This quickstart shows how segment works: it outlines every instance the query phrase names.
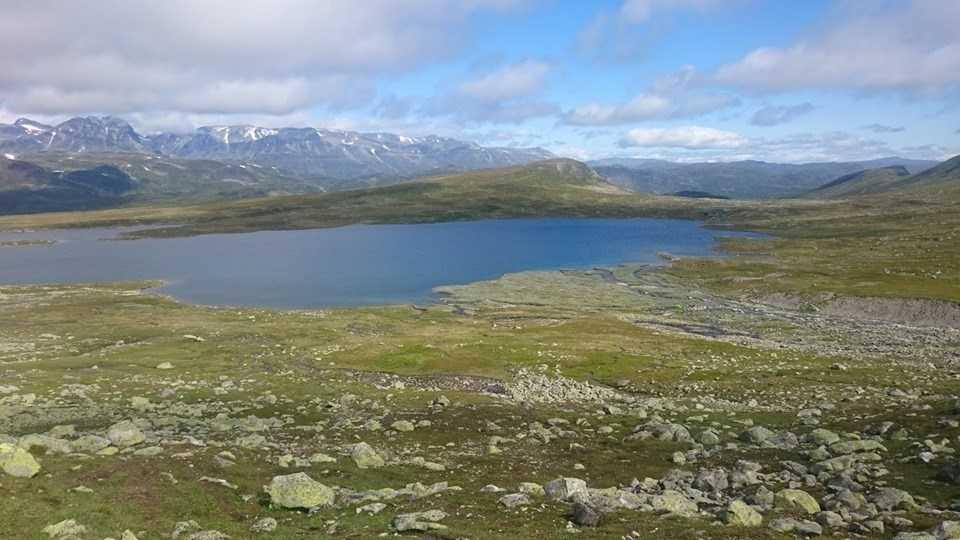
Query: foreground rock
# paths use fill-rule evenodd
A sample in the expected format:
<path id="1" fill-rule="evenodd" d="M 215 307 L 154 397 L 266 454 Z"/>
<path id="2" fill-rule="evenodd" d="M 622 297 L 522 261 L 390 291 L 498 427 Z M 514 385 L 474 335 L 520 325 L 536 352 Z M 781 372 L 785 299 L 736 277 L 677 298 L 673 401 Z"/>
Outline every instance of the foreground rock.
<path id="1" fill-rule="evenodd" d="M 404 532 L 411 531 L 424 532 L 432 530 L 440 530 L 448 528 L 438 522 L 443 520 L 447 515 L 443 511 L 437 510 L 427 510 L 429 511 L 402 514 L 398 515 L 392 520 L 392 527 L 398 532 Z"/>
<path id="2" fill-rule="evenodd" d="M 0 468 L 5 473 L 11 476 L 23 478 L 31 478 L 37 474 L 41 468 L 39 464 L 29 452 L 21 448 L 15 447 L 9 444 L 0 444 Z"/>
<path id="3" fill-rule="evenodd" d="M 56 540 L 70 540 L 79 538 L 87 532 L 86 527 L 76 522 L 75 520 L 69 519 L 48 526 L 43 529 L 43 533 L 47 534 L 49 538 Z"/>
<path id="4" fill-rule="evenodd" d="M 728 506 L 724 514 L 724 522 L 730 525 L 744 527 L 759 527 L 762 523 L 763 519 L 761 514 L 752 507 L 741 500 L 734 500 Z"/>
<path id="5" fill-rule="evenodd" d="M 138 426 L 131 421 L 127 420 L 113 425 L 108 429 L 107 437 L 113 445 L 122 448 L 133 446 L 141 443 L 145 440 L 145 436 Z"/>
<path id="6" fill-rule="evenodd" d="M 351 456 L 357 467 L 362 469 L 373 468 L 378 468 L 385 465 L 385 461 L 368 443 L 362 442 L 353 446 Z"/>
<path id="7" fill-rule="evenodd" d="M 331 488 L 310 478 L 306 473 L 297 473 L 289 475 L 273 477 L 270 485 L 265 487 L 265 490 L 270 497 L 271 503 L 285 508 L 296 509 L 311 509 L 330 506 L 334 503 L 335 493 Z"/>

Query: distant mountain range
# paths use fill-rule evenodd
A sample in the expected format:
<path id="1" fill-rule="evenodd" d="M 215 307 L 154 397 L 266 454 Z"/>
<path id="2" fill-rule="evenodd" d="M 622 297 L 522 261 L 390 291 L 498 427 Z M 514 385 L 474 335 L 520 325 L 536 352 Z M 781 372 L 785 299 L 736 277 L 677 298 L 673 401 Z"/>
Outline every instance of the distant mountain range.
<path id="1" fill-rule="evenodd" d="M 759 199 L 798 196 L 817 188 L 841 176 L 871 169 L 894 166 L 904 167 L 909 173 L 916 173 L 937 165 L 937 161 L 914 160 L 895 157 L 856 162 L 832 162 L 797 164 L 783 164 L 758 161 L 678 163 L 661 160 L 639 159 L 606 159 L 587 162 L 599 173 L 616 185 L 635 191 L 662 194 L 681 192 L 703 192 L 736 199 Z"/>
<path id="2" fill-rule="evenodd" d="M 309 128 L 267 128 L 243 125 L 202 127 L 189 134 L 161 133 L 145 135 L 138 132 L 129 124 L 118 117 L 75 117 L 53 127 L 23 117 L 12 124 L 0 124 L 0 153 L 21 157 L 47 152 L 76 153 L 146 153 L 178 158 L 254 162 L 262 166 L 275 167 L 292 174 L 336 180 L 384 177 L 407 178 L 431 174 L 517 165 L 555 157 L 551 152 L 537 148 L 514 148 L 486 147 L 470 142 L 436 136 L 408 137 L 387 133 L 363 133 L 350 131 Z"/>

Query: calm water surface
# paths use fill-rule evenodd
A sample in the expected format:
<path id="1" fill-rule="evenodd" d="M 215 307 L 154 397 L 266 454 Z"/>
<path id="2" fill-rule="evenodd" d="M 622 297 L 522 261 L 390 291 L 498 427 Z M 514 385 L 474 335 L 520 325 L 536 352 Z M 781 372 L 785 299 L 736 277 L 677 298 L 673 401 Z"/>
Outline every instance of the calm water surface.
<path id="1" fill-rule="evenodd" d="M 441 285 L 460 284 L 497 277 L 506 273 L 530 270 L 611 266 L 626 262 L 657 262 L 656 252 L 663 251 L 681 255 L 711 255 L 717 233 L 691 221 L 648 219 L 516 219 L 417 225 L 360 225 L 329 229 L 201 236 L 189 238 L 125 241 L 104 241 L 128 229 L 95 229 L 0 233 L 0 240 L 53 239 L 62 241 L 54 246 L 0 247 L 0 284 L 107 282 L 124 280 L 165 279 L 168 283 L 162 292 L 189 302 L 212 305 L 250 305 L 292 308 L 421 302 L 433 300 L 432 288 Z"/>

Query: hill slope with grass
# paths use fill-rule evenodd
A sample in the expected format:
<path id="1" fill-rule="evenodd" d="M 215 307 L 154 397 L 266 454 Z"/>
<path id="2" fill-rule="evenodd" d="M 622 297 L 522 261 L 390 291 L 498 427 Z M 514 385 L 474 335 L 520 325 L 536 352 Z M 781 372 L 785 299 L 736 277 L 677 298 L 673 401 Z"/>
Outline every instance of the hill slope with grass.
<path id="1" fill-rule="evenodd" d="M 892 166 L 883 168 L 871 169 L 857 172 L 842 176 L 807 193 L 802 197 L 822 199 L 842 198 L 882 192 L 890 186 L 910 176 L 910 172 L 905 167 L 899 166 Z"/>
<path id="2" fill-rule="evenodd" d="M 884 197 L 906 197 L 934 199 L 944 202 L 960 200 L 960 155 L 921 172 L 911 175 L 904 167 L 888 167 L 863 171 L 842 177 L 806 194 L 804 198 L 835 199 L 873 195 Z"/>
<path id="3" fill-rule="evenodd" d="M 98 209 L 136 205 L 169 203 L 174 201 L 194 203 L 222 199 L 231 199 L 281 194 L 323 191 L 322 180 L 301 177 L 270 167 L 240 162 L 230 163 L 211 160 L 191 160 L 137 153 L 46 153 L 15 159 L 0 155 L 0 212 L 9 214 Z"/>
<path id="4" fill-rule="evenodd" d="M 0 228 L 24 228 L 161 223 L 168 226 L 141 234 L 155 236 L 185 236 L 198 234 L 320 228 L 362 223 L 421 223 L 479 219 L 541 217 L 671 217 L 701 219 L 714 218 L 749 207 L 773 207 L 783 205 L 779 202 L 763 203 L 644 195 L 626 191 L 608 182 L 583 163 L 567 159 L 552 159 L 527 165 L 429 177 L 389 186 L 338 192 L 269 197 L 173 207 L 130 208 L 81 213 L 68 213 L 0 218 Z M 810 201 L 790 204 L 812 205 L 824 203 Z"/>

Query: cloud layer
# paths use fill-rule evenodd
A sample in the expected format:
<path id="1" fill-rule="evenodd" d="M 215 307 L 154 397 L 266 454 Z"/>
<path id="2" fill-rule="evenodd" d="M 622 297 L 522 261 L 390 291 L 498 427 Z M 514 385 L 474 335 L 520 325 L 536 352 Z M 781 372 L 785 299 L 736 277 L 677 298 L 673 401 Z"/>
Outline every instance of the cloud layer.
<path id="1" fill-rule="evenodd" d="M 721 67 L 716 73 L 717 81 L 767 91 L 783 91 L 807 89 L 834 89 L 874 91 L 894 90 L 915 93 L 945 93 L 956 89 L 960 80 L 960 3 L 955 0 L 911 0 L 907 2 L 852 2 L 849 11 L 838 14 L 835 21 L 823 31 L 784 48 L 761 48 L 754 50 L 738 61 Z"/>
<path id="2" fill-rule="evenodd" d="M 755 113 L 751 119 L 752 124 L 758 126 L 773 126 L 787 123 L 801 116 L 811 112 L 816 108 L 811 104 L 807 102 L 796 105 L 790 106 L 768 106 L 760 109 Z"/>
<path id="3" fill-rule="evenodd" d="M 746 138 L 736 133 L 702 126 L 683 126 L 672 128 L 639 128 L 630 130 L 620 142 L 621 147 L 681 148 L 686 149 L 734 149 L 746 146 L 750 142 Z"/>
<path id="4" fill-rule="evenodd" d="M 692 66 L 686 66 L 677 72 L 658 79 L 651 88 L 620 104 L 587 103 L 565 113 L 564 120 L 571 125 L 588 126 L 619 125 L 654 120 L 665 120 L 697 117 L 712 112 L 739 105 L 739 98 L 725 93 L 707 92 L 698 89 L 698 74 Z"/>
<path id="5" fill-rule="evenodd" d="M 149 111 L 173 111 L 204 114 L 237 113 L 282 115 L 310 106 L 349 107 L 369 102 L 374 96 L 373 80 L 380 75 L 401 73 L 452 54 L 459 44 L 466 18 L 476 10 L 509 8 L 520 0 L 364 0 L 362 10 L 348 0 L 277 0 L 269 2 L 250 0 L 167 0 L 160 2 L 104 0 L 95 4 L 35 0 L 6 8 L 0 22 L 0 88 L 5 108 L 43 114 L 69 114 L 95 111 L 120 114 Z"/>

